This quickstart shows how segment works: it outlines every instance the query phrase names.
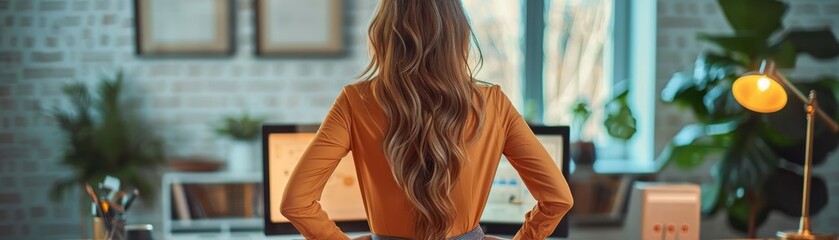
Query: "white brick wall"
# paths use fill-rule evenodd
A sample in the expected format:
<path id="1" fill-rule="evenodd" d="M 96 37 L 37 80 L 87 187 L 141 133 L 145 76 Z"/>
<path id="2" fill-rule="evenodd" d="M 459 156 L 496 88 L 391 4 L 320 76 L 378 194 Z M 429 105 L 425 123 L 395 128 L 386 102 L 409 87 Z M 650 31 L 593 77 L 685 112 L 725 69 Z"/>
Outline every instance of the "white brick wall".
<path id="1" fill-rule="evenodd" d="M 330 58 L 284 59 L 267 59 L 254 56 L 254 30 L 251 0 L 235 0 L 236 50 L 234 56 L 213 58 L 142 58 L 134 55 L 133 0 L 0 0 L 0 175 L 0 239 L 55 239 L 65 237 L 78 237 L 80 216 L 76 210 L 77 194 L 69 195 L 65 204 L 58 207 L 47 198 L 50 186 L 57 177 L 68 176 L 70 171 L 56 163 L 60 149 L 59 132 L 39 109 L 51 107 L 61 102 L 59 91 L 62 84 L 76 80 L 91 83 L 98 82 L 99 76 L 112 74 L 119 69 L 124 69 L 127 75 L 125 95 L 131 105 L 154 126 L 151 130 L 167 140 L 167 153 L 175 156 L 192 155 L 224 156 L 224 143 L 211 132 L 208 123 L 225 115 L 246 111 L 267 117 L 269 122 L 280 123 L 319 122 L 343 86 L 352 82 L 368 61 L 365 36 L 367 24 L 377 0 L 348 0 L 345 35 L 348 39 L 346 56 Z M 133 215 L 131 221 L 158 223 L 159 214 Z M 157 209 L 137 208 L 134 213 L 145 211 L 157 213 Z"/>
<path id="2" fill-rule="evenodd" d="M 55 163 L 60 150 L 57 128 L 37 109 L 54 106 L 62 101 L 58 96 L 61 84 L 75 80 L 93 83 L 101 76 L 124 68 L 128 77 L 126 94 L 132 104 L 156 127 L 151 130 L 165 137 L 169 154 L 222 156 L 223 144 L 209 130 L 207 123 L 222 116 L 247 110 L 253 113 L 267 116 L 271 122 L 319 122 L 341 87 L 351 82 L 367 61 L 365 38 L 366 26 L 376 0 L 350 0 L 346 33 L 349 40 L 347 56 L 339 58 L 289 59 L 261 59 L 254 56 L 251 0 L 236 0 L 236 50 L 234 56 L 210 59 L 190 58 L 137 58 L 133 51 L 134 38 L 132 0 L 0 0 L 0 239 L 51 239 L 76 236 L 80 217 L 73 204 L 55 205 L 47 199 L 48 188 L 55 178 L 70 174 L 67 169 Z M 658 51 L 656 88 L 659 92 L 674 71 L 689 70 L 697 54 L 710 47 L 695 40 L 696 32 L 724 33 L 730 30 L 714 0 L 658 0 Z M 790 0 L 792 8 L 786 22 L 787 26 L 830 26 L 839 33 L 839 2 L 828 0 Z M 657 103 L 657 150 L 685 123 L 692 121 L 683 111 Z M 839 224 L 839 178 L 829 177 L 833 202 L 814 221 L 815 229 L 825 231 Z M 837 62 L 818 63 L 805 57 L 799 61 L 799 74 L 837 74 Z M 702 238 L 731 237 L 723 217 L 705 221 Z M 795 228 L 795 219 L 773 216 L 760 234 L 770 236 L 775 228 Z M 701 169 L 685 178 L 679 170 L 665 172 L 662 178 L 674 180 L 707 179 L 707 170 Z M 815 172 L 823 176 L 839 176 L 839 159 L 835 156 Z M 133 221 L 157 223 L 158 215 L 131 216 Z M 67 196 L 68 203 L 74 203 L 78 196 Z M 159 210 L 138 208 L 152 213 Z"/>

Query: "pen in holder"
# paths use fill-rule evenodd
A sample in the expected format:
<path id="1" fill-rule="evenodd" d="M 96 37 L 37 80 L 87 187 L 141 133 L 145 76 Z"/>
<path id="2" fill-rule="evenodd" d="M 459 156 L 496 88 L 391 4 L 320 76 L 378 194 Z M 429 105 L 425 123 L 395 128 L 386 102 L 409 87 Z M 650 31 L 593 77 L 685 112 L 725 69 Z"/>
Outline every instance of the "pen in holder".
<path id="1" fill-rule="evenodd" d="M 125 219 L 117 218 L 112 219 L 108 221 L 103 217 L 93 217 L 93 233 L 94 239 L 99 240 L 125 240 Z"/>
<path id="2" fill-rule="evenodd" d="M 119 190 L 119 180 L 109 176 L 104 183 L 99 183 L 100 193 L 98 196 L 89 183 L 84 185 L 88 194 L 93 199 L 93 227 L 94 239 L 117 240 L 122 240 L 126 239 L 126 231 L 125 227 L 126 221 L 126 217 L 125 213 L 139 193 L 136 189 L 128 194 Z"/>

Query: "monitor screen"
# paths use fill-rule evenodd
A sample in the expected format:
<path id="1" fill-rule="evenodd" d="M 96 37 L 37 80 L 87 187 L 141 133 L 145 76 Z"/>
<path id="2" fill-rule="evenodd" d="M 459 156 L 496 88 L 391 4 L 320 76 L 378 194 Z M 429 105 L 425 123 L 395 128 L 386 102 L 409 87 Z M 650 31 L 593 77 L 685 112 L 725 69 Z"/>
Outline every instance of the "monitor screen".
<path id="1" fill-rule="evenodd" d="M 272 126 L 263 126 L 262 134 L 263 144 L 263 169 L 264 189 L 265 213 L 265 231 L 266 235 L 297 233 L 296 229 L 280 214 L 280 203 L 285 186 L 294 168 L 305 150 L 313 139 L 318 126 L 314 125 L 301 126 L 287 125 L 274 125 Z M 509 162 L 502 155 L 481 221 L 481 227 L 490 234 L 514 235 L 519 229 L 524 220 L 524 215 L 534 207 L 536 202 L 522 182 L 518 174 Z M 366 219 L 366 215 L 351 154 L 348 154 L 341 162 L 326 184 L 320 203 L 324 209 L 342 230 L 347 232 L 360 231 L 369 231 Z M 560 168 L 567 180 L 568 174 L 568 126 L 549 127 L 539 126 L 530 126 L 533 131 Z M 568 227 L 566 216 L 551 236 L 567 237 Z"/>
<path id="2" fill-rule="evenodd" d="M 504 156 L 501 157 L 487 202 L 480 223 L 485 232 L 492 234 L 514 235 L 521 227 L 525 214 L 536 205 L 536 201 L 522 182 L 521 177 Z M 531 129 L 557 164 L 564 176 L 568 179 L 568 167 L 569 161 L 568 144 L 569 128 L 565 126 L 531 126 Z M 567 216 L 556 228 L 551 236 L 558 237 L 567 237 L 568 232 Z"/>
<path id="3" fill-rule="evenodd" d="M 265 233 L 271 235 L 297 232 L 289 222 L 280 212 L 280 205 L 285 188 L 293 170 L 310 143 L 314 139 L 317 126 L 263 126 L 263 178 L 265 208 Z M 327 182 L 321 197 L 320 203 L 323 208 L 343 231 L 369 231 L 367 226 L 366 215 L 351 154 L 347 154 L 341 161 Z"/>

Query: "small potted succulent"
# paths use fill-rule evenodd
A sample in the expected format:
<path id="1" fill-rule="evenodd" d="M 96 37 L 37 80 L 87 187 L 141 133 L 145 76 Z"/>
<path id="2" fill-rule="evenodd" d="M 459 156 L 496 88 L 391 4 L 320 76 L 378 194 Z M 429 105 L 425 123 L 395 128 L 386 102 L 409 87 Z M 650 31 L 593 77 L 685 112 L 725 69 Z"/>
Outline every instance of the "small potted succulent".
<path id="1" fill-rule="evenodd" d="M 263 119 L 259 117 L 253 117 L 248 114 L 243 114 L 239 116 L 232 116 L 224 117 L 219 123 L 214 126 L 215 132 L 220 136 L 230 139 L 227 155 L 228 164 L 227 169 L 233 172 L 250 172 L 255 171 L 259 156 L 257 156 L 256 140 L 258 140 Z"/>

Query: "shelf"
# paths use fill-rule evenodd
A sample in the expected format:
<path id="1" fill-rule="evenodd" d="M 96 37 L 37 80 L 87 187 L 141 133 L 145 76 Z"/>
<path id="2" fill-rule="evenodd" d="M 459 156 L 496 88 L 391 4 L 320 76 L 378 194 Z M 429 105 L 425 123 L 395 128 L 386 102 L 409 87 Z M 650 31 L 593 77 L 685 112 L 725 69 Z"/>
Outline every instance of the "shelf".
<path id="1" fill-rule="evenodd" d="M 193 183 L 213 184 L 216 183 L 252 183 L 263 182 L 262 172 L 227 172 L 223 171 L 221 172 L 198 173 L 186 172 L 166 172 L 163 177 L 165 182 Z"/>
<path id="2" fill-rule="evenodd" d="M 224 190 L 225 197 L 229 194 L 244 194 L 243 202 L 251 203 L 261 191 L 259 187 L 250 187 L 263 182 L 262 172 L 238 172 L 220 171 L 218 172 L 167 172 L 163 174 L 161 185 L 162 193 L 161 198 L 163 214 L 162 231 L 165 239 L 189 239 L 191 235 L 197 239 L 212 239 L 218 237 L 217 239 L 254 239 L 242 232 L 260 232 L 264 227 L 264 219 L 260 217 L 237 217 L 197 218 L 188 220 L 172 219 L 170 214 L 174 206 L 173 185 L 182 186 L 180 191 L 181 201 L 185 198 L 190 202 L 196 199 L 188 199 L 196 195 L 186 196 L 184 191 L 188 185 L 244 185 L 243 192 L 236 191 L 232 192 Z M 244 212 L 254 212 L 246 207 Z M 243 204 L 227 202 L 223 204 Z M 256 208 L 261 205 L 251 205 Z M 229 187 L 223 186 L 223 190 Z"/>
<path id="3" fill-rule="evenodd" d="M 249 228 L 263 228 L 264 220 L 261 218 L 219 218 L 205 219 L 183 220 L 172 220 L 172 230 L 176 231 L 179 230 L 208 229 L 226 229 Z"/>

